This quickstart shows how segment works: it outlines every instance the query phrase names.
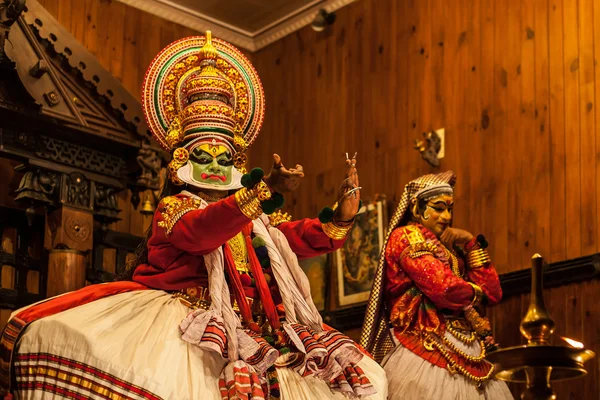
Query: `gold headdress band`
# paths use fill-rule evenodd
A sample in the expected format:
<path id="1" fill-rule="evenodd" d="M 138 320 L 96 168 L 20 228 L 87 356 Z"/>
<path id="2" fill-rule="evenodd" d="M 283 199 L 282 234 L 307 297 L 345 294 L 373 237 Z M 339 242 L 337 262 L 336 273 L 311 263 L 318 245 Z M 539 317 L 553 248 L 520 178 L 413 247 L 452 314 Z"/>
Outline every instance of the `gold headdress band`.
<path id="1" fill-rule="evenodd" d="M 442 173 L 425 175 L 410 182 L 406 185 L 398 207 L 390 222 L 384 242 L 368 303 L 360 341 L 362 346 L 373 355 L 376 361 L 381 362 L 384 357 L 393 347 L 388 325 L 388 316 L 383 302 L 385 262 L 385 252 L 387 244 L 393 230 L 402 224 L 407 223 L 411 203 L 418 193 L 429 187 L 447 185 L 453 188 L 456 181 L 456 176 L 451 170 Z"/>

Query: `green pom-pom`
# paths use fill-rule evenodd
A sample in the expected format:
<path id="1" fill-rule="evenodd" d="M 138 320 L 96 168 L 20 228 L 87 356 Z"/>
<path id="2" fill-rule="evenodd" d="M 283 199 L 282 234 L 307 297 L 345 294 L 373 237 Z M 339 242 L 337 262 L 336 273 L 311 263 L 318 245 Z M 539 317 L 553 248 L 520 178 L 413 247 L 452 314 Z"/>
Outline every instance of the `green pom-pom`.
<path id="1" fill-rule="evenodd" d="M 272 346 L 275 344 L 275 341 L 273 337 L 269 335 L 270 336 L 265 336 L 263 337 L 267 342 L 268 343 Z"/>
<path id="2" fill-rule="evenodd" d="M 261 260 L 260 261 L 260 265 L 264 268 L 268 268 L 270 265 L 270 260 L 269 258 L 265 258 Z"/>
<path id="3" fill-rule="evenodd" d="M 254 185 L 255 185 L 261 181 L 264 176 L 264 171 L 260 168 L 255 168 L 250 171 L 250 175 L 252 179 Z"/>
<path id="4" fill-rule="evenodd" d="M 484 249 L 488 247 L 488 243 L 484 236 L 480 234 L 479 234 L 476 239 L 479 244 L 481 249 Z"/>
<path id="5" fill-rule="evenodd" d="M 241 179 L 241 182 L 244 187 L 248 188 L 248 189 L 253 187 L 253 183 L 250 174 L 244 174 Z"/>
<path id="6" fill-rule="evenodd" d="M 334 210 L 329 207 L 325 207 L 319 212 L 318 216 L 319 220 L 322 224 L 328 223 L 332 221 L 334 216 Z"/>
<path id="7" fill-rule="evenodd" d="M 266 243 L 263 238 L 259 237 L 254 237 L 252 240 L 252 246 L 255 248 L 266 246 Z"/>
<path id="8" fill-rule="evenodd" d="M 282 208 L 284 205 L 284 198 L 282 194 L 278 193 L 274 193 L 271 199 L 273 200 L 276 207 L 278 209 Z"/>
<path id="9" fill-rule="evenodd" d="M 265 214 L 269 215 L 275 212 L 276 208 L 275 202 L 271 199 L 269 200 L 267 200 L 261 203 L 262 209 Z"/>

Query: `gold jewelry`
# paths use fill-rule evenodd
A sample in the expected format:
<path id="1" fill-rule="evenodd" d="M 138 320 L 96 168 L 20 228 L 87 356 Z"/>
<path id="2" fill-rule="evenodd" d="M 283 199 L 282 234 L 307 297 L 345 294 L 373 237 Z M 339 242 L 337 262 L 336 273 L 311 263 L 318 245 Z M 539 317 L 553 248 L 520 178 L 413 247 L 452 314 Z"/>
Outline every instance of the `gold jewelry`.
<path id="1" fill-rule="evenodd" d="M 268 186 L 265 182 L 261 181 L 261 182 L 257 183 L 253 189 L 253 190 L 256 194 L 260 202 L 268 200 L 271 198 L 271 192 Z"/>
<path id="2" fill-rule="evenodd" d="M 470 304 L 472 306 L 480 304 L 482 300 L 484 294 L 480 286 L 476 285 L 471 282 L 467 282 L 473 289 L 474 291 L 474 295 L 472 300 Z"/>
<path id="3" fill-rule="evenodd" d="M 262 215 L 263 211 L 259 200 L 255 192 L 244 187 L 235 193 L 235 198 L 238 206 L 244 215 L 253 220 L 257 219 Z"/>
<path id="4" fill-rule="evenodd" d="M 478 335 L 483 336 L 491 336 L 491 326 L 489 320 L 485 317 L 481 317 L 477 311 L 472 307 L 466 307 L 464 311 L 465 319 L 469 322 L 473 329 Z"/>
<path id="5" fill-rule="evenodd" d="M 327 236 L 335 240 L 343 240 L 351 229 L 354 224 L 348 225 L 350 226 L 342 227 L 338 226 L 335 222 L 329 222 L 321 225 L 324 232 Z"/>
<path id="6" fill-rule="evenodd" d="M 227 242 L 232 254 L 236 268 L 239 272 L 248 274 L 249 272 L 248 251 L 243 233 L 240 232 L 235 236 Z"/>
<path id="7" fill-rule="evenodd" d="M 468 371 L 454 360 L 451 355 L 445 347 L 434 339 L 428 334 L 423 341 L 423 344 L 426 349 L 431 351 L 435 348 L 438 350 L 447 362 L 447 368 L 450 373 L 453 373 L 457 371 L 468 379 L 481 384 L 491 378 L 495 370 L 493 364 L 491 367 L 489 372 L 483 377 L 477 377 Z M 483 341 L 480 341 L 483 356 L 485 356 L 485 349 Z M 483 361 L 483 357 L 482 359 L 479 361 Z"/>
<path id="8" fill-rule="evenodd" d="M 462 275 L 460 271 L 459 266 L 458 260 L 455 254 L 444 246 L 442 244 L 442 246 L 448 257 L 448 262 L 449 260 L 450 267 L 454 275 L 462 279 Z"/>
<path id="9" fill-rule="evenodd" d="M 476 249 L 478 250 L 473 250 L 469 252 L 468 257 L 468 263 L 470 268 L 473 269 L 480 268 L 490 263 L 491 259 L 486 249 Z"/>
<path id="10" fill-rule="evenodd" d="M 178 298 L 182 304 L 192 309 L 197 309 L 199 308 L 208 311 L 210 306 L 210 301 L 205 300 L 198 298 L 196 298 L 186 293 L 180 292 L 176 292 L 171 296 L 174 298 Z"/>
<path id="11" fill-rule="evenodd" d="M 452 326 L 452 323 L 447 323 L 446 328 L 447 331 L 453 336 L 460 341 L 467 344 L 470 344 L 476 341 L 476 337 L 475 333 L 471 331 L 469 336 L 461 332 L 460 332 Z"/>
<path id="12" fill-rule="evenodd" d="M 270 225 L 274 227 L 276 227 L 285 222 L 289 222 L 292 220 L 292 216 L 287 213 L 282 213 L 281 210 L 277 210 L 276 212 L 270 215 L 269 214 Z"/>
<path id="13" fill-rule="evenodd" d="M 189 152 L 184 148 L 176 148 L 173 153 L 172 158 L 167 167 L 170 179 L 174 184 L 179 186 L 185 183 L 179 178 L 177 174 L 178 170 L 188 162 L 189 158 Z"/>

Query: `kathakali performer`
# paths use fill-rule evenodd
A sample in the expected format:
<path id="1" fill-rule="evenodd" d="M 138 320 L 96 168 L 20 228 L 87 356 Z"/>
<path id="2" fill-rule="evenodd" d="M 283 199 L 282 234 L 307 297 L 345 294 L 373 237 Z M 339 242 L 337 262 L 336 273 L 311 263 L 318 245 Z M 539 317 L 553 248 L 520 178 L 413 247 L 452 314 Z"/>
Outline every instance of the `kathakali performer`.
<path id="1" fill-rule="evenodd" d="M 426 175 L 407 183 L 399 205 L 391 221 L 370 298 L 360 343 L 374 355 L 376 360 L 382 360 L 389 384 L 389 399 L 424 400 L 497 400 L 513 398 L 506 384 L 493 379 L 495 367 L 485 360 L 486 352 L 495 347 L 489 321 L 480 315 L 481 307 L 496 305 L 501 299 L 502 293 L 498 276 L 486 249 L 488 244 L 482 235 L 474 236 L 467 231 L 451 227 L 453 206 L 453 190 L 456 179 L 453 172 Z"/>
<path id="2" fill-rule="evenodd" d="M 232 45 L 211 37 L 208 31 L 206 36 L 189 37 L 170 44 L 154 59 L 144 79 L 143 106 L 149 127 L 159 144 L 172 154 L 168 181 L 153 220 L 151 233 L 128 272 L 132 279 L 87 287 L 14 312 L 2 336 L 1 385 L 19 398 L 122 399 L 342 399 L 348 397 L 387 398 L 387 382 L 382 368 L 345 335 L 324 325 L 310 295 L 309 283 L 297 260 L 331 252 L 341 247 L 359 208 L 360 196 L 355 158 L 346 160 L 346 175 L 336 207 L 320 214 L 320 218 L 293 221 L 279 211 L 284 200 L 280 193 L 296 187 L 303 175 L 301 166 L 287 170 L 275 154 L 273 171 L 266 177 L 259 168 L 246 173 L 246 150 L 255 140 L 263 122 L 264 96 L 260 79 L 249 61 Z"/>

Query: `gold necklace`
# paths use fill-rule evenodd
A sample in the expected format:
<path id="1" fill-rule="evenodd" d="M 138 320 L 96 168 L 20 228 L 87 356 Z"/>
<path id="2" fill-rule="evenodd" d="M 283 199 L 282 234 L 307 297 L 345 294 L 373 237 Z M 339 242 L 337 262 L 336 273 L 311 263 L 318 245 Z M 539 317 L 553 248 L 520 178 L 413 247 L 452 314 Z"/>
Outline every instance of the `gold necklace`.
<path id="1" fill-rule="evenodd" d="M 445 251 L 449 261 L 451 269 L 454 275 L 462 279 L 462 275 L 460 271 L 459 266 L 458 260 L 456 256 L 453 252 L 448 249 L 442 244 L 443 250 Z"/>
<path id="2" fill-rule="evenodd" d="M 242 231 L 235 236 L 227 242 L 233 256 L 236 268 L 239 272 L 244 273 L 249 273 L 248 250 L 246 244 L 245 238 Z"/>
<path id="3" fill-rule="evenodd" d="M 464 343 L 469 344 L 473 343 L 477 339 L 474 332 L 471 331 L 469 336 L 459 331 L 453 326 L 452 322 L 448 322 L 446 326 L 446 330 L 453 336 Z"/>

